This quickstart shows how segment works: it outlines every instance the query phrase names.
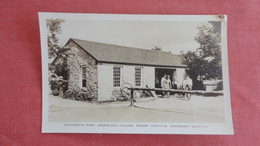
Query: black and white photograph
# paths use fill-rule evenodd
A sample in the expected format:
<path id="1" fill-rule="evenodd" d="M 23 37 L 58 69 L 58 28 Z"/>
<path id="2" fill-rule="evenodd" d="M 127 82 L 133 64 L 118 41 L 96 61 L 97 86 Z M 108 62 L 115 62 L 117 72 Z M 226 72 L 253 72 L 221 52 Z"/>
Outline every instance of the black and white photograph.
<path id="1" fill-rule="evenodd" d="M 42 133 L 116 133 L 159 134 L 233 134 L 228 75 L 227 40 L 227 15 L 134 15 L 112 14 L 83 14 L 61 13 L 39 13 L 40 29 L 41 34 L 43 95 L 42 118 Z"/>

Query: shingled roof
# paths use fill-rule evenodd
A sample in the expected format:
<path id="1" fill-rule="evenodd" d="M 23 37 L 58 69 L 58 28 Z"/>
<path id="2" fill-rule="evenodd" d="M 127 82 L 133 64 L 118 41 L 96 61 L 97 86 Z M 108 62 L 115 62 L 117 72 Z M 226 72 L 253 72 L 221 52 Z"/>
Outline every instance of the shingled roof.
<path id="1" fill-rule="evenodd" d="M 177 55 L 173 55 L 172 53 L 168 52 L 152 50 L 144 49 L 129 47 L 110 44 L 95 42 L 83 40 L 75 39 L 72 38 L 68 41 L 72 41 L 87 52 L 99 62 L 112 63 L 133 64 L 141 65 L 158 66 L 179 67 L 187 67 L 181 63 L 181 57 Z"/>

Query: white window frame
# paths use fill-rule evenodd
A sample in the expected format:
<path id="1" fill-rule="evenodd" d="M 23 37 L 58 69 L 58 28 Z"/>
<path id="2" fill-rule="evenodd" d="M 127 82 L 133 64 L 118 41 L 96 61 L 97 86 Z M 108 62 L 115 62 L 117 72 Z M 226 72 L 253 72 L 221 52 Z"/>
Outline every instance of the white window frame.
<path id="1" fill-rule="evenodd" d="M 112 80 L 114 89 L 115 88 L 120 88 L 122 84 L 122 66 L 113 66 L 113 77 Z M 116 87 L 115 84 L 115 78 L 114 74 L 115 76 L 114 71 L 115 68 L 119 68 L 120 72 L 119 83 L 119 87 L 118 84 Z"/>
<path id="2" fill-rule="evenodd" d="M 134 79 L 134 83 L 136 87 L 142 87 L 142 75 L 143 77 L 142 72 L 143 72 L 142 69 L 143 71 L 142 67 L 135 67 L 135 72 Z M 137 74 L 136 69 L 140 69 L 140 85 L 137 85 Z"/>
<path id="3" fill-rule="evenodd" d="M 85 87 L 83 87 L 83 68 L 85 68 L 87 67 L 83 65 L 81 66 L 80 67 L 80 74 L 79 87 L 83 88 L 87 88 Z M 86 76 L 85 74 L 86 78 L 85 80 L 87 81 L 87 75 L 85 71 Z M 87 84 L 86 83 L 86 85 L 87 85 Z"/>

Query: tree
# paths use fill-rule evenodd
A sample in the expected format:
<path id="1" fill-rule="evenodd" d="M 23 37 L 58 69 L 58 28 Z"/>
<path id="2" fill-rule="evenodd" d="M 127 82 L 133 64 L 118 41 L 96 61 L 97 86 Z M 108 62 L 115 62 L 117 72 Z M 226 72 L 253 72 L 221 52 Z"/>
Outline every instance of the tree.
<path id="1" fill-rule="evenodd" d="M 59 46 L 58 43 L 59 39 L 58 39 L 57 35 L 62 33 L 61 24 L 66 21 L 62 20 L 64 19 L 48 19 L 46 20 L 46 24 L 48 31 L 47 37 L 48 45 L 48 57 L 51 58 L 60 58 L 61 60 L 61 62 L 53 66 L 56 74 L 58 77 L 62 76 L 63 81 L 61 82 L 65 82 L 62 84 L 63 88 L 63 92 L 65 92 L 68 88 L 68 83 L 64 81 L 67 81 L 69 78 L 69 73 L 70 69 L 68 67 L 67 58 L 69 54 L 68 55 L 68 50 L 70 50 L 70 48 L 69 47 Z"/>
<path id="2" fill-rule="evenodd" d="M 184 64 L 188 66 L 187 74 L 193 79 L 196 79 L 198 75 L 203 76 L 207 79 L 214 78 L 221 78 L 222 80 L 222 74 L 221 53 L 221 44 L 220 46 L 221 38 L 221 22 L 219 21 L 209 21 L 208 23 L 198 27 L 199 33 L 195 36 L 194 40 L 198 42 L 200 45 L 199 49 L 198 47 L 195 52 L 189 51 L 186 53 L 182 53 L 182 60 Z"/>
<path id="3" fill-rule="evenodd" d="M 62 20 L 64 19 L 47 19 L 46 22 L 47 27 L 48 31 L 47 37 L 48 45 L 48 54 L 49 58 L 52 58 L 57 56 L 57 54 L 62 47 L 59 46 L 58 43 L 59 39 L 58 41 L 57 35 L 62 33 L 61 24 L 66 21 Z"/>
<path id="4" fill-rule="evenodd" d="M 55 65 L 55 73 L 59 76 L 63 76 L 63 79 L 66 80 L 69 78 L 69 70 L 68 66 L 67 59 L 70 54 L 69 52 L 70 48 L 65 46 L 59 46 L 58 43 L 59 39 L 58 39 L 57 35 L 62 33 L 61 24 L 65 22 L 63 19 L 47 19 L 46 22 L 47 27 L 48 31 L 48 52 L 49 58 L 59 58 L 63 61 L 60 63 Z"/>

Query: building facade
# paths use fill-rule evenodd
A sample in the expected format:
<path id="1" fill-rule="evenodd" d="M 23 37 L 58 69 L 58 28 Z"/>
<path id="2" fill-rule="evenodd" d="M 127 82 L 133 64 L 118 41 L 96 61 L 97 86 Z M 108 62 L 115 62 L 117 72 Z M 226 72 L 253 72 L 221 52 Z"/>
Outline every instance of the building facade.
<path id="1" fill-rule="evenodd" d="M 180 84 L 182 83 L 186 66 L 181 63 L 181 58 L 168 52 L 135 48 L 102 43 L 88 41 L 75 39 L 70 39 L 66 45 L 74 50 L 75 55 L 71 55 L 68 59 L 68 63 L 70 70 L 69 86 L 75 86 L 82 89 L 91 90 L 94 95 L 96 96 L 98 101 L 105 101 L 114 99 L 112 92 L 117 89 L 119 90 L 124 83 L 128 83 L 135 87 L 140 87 L 161 88 L 160 81 L 164 74 L 170 75 L 171 80 L 176 80 Z M 53 64 L 58 63 L 59 59 L 58 58 L 54 60 Z"/>

